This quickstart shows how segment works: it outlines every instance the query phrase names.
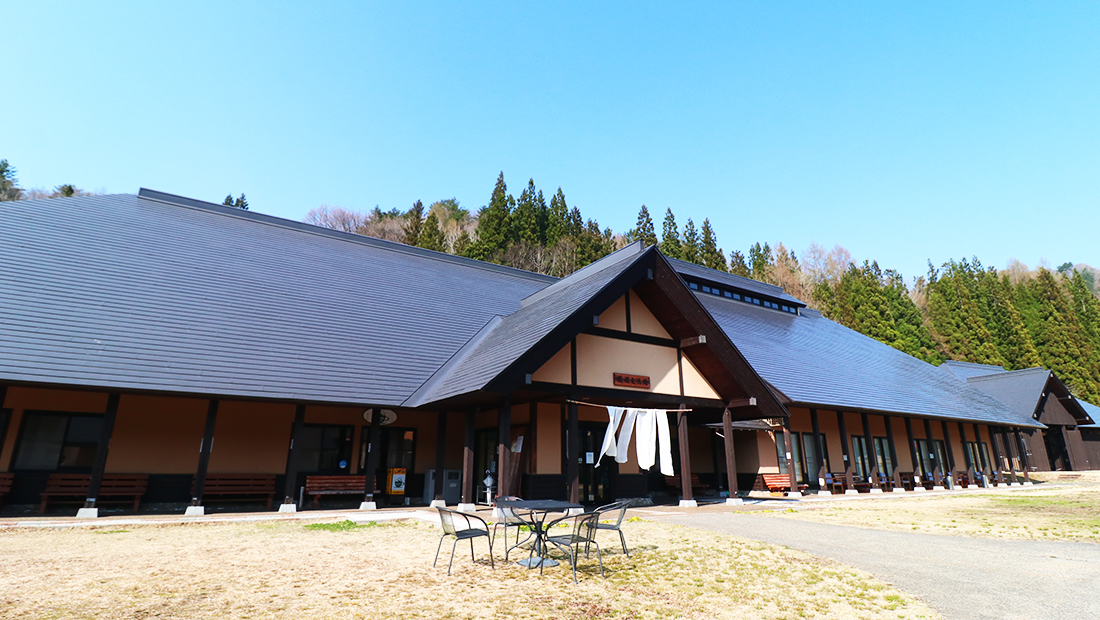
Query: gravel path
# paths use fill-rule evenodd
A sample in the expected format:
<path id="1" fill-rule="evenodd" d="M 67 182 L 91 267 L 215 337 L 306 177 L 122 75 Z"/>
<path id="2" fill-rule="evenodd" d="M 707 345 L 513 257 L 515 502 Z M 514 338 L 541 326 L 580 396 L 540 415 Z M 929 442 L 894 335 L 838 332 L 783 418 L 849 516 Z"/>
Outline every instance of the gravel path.
<path id="1" fill-rule="evenodd" d="M 1100 582 L 1100 545 L 1094 543 L 967 538 L 887 531 L 815 523 L 753 514 L 699 513 L 695 514 L 647 514 L 645 518 L 724 533 L 786 546 L 862 569 L 920 599 L 950 619 L 998 619 L 1075 620 L 1100 617 L 1100 608 L 1095 591 Z"/>

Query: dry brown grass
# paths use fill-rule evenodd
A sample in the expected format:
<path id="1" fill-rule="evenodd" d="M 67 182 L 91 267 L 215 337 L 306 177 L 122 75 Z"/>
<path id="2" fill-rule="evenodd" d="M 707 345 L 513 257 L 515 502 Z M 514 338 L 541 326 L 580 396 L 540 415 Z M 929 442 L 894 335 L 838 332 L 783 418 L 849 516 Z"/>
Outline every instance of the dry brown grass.
<path id="1" fill-rule="evenodd" d="M 460 543 L 452 576 L 446 576 L 446 548 L 436 569 L 430 567 L 440 529 L 420 522 L 404 522 L 329 531 L 286 522 L 256 524 L 146 525 L 115 530 L 108 527 L 55 530 L 16 528 L 0 531 L 0 616 L 7 618 L 506 618 L 938 618 L 927 606 L 855 570 L 782 548 L 684 528 L 644 522 L 627 523 L 626 535 L 633 548 L 628 560 L 607 537 L 606 580 L 601 580 L 594 560 L 582 563 L 581 584 L 574 585 L 566 564 L 547 570 L 545 576 L 499 560 L 495 571 L 489 569 L 484 540 L 475 543 L 479 562 L 472 563 Z"/>
<path id="2" fill-rule="evenodd" d="M 1100 541 L 1100 485 L 1082 484 L 1057 488 L 1036 488 L 1001 493 L 993 492 L 964 493 L 916 498 L 871 499 L 839 502 L 828 507 L 776 513 L 780 516 L 824 523 L 881 529 L 976 537 L 1023 539 Z"/>

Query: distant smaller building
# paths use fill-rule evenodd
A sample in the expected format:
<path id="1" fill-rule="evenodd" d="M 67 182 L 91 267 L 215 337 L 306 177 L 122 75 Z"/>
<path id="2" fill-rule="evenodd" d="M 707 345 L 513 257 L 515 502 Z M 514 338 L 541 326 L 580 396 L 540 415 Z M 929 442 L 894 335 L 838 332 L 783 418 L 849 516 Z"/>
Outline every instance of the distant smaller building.
<path id="1" fill-rule="evenodd" d="M 1045 430 L 1034 428 L 1022 430 L 1032 467 L 1038 470 L 1061 471 L 1100 470 L 1100 407 L 1076 399 L 1065 384 L 1051 371 L 1040 367 L 1007 372 L 1003 367 L 954 361 L 944 363 L 944 368 L 958 378 L 1005 404 L 1021 422 L 1037 421 L 1046 426 Z"/>

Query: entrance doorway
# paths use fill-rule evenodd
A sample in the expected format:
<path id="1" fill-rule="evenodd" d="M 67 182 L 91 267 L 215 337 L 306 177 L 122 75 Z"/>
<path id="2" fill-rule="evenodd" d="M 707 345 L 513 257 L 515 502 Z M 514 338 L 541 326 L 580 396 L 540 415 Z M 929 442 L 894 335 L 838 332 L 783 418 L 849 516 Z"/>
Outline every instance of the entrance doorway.
<path id="1" fill-rule="evenodd" d="M 615 484 L 618 472 L 618 464 L 613 457 L 604 457 L 597 468 L 596 463 L 607 427 L 606 423 L 579 422 L 580 451 L 578 458 L 580 500 L 582 504 L 607 504 L 614 500 Z M 566 439 L 562 446 L 568 446 L 568 430 L 565 430 Z"/>
<path id="2" fill-rule="evenodd" d="M 1063 427 L 1059 426 L 1050 426 L 1049 430 L 1043 430 L 1042 434 L 1049 461 L 1051 471 L 1068 471 L 1072 469 L 1063 432 Z"/>

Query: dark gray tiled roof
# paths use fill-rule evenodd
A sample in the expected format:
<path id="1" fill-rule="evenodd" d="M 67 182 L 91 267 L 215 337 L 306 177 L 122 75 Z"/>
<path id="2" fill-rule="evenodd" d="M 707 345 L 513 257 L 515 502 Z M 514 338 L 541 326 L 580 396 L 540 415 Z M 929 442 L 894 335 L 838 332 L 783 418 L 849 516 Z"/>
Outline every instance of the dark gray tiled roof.
<path id="1" fill-rule="evenodd" d="M 967 383 L 1005 404 L 1016 420 L 1034 422 L 1034 414 L 1051 376 L 1051 372 L 1043 368 L 1028 369 L 976 376 L 966 379 Z"/>
<path id="2" fill-rule="evenodd" d="M 1042 426 L 1033 421 L 1018 422 L 1004 405 L 940 369 L 822 317 L 815 311 L 805 309 L 800 316 L 703 294 L 696 295 L 759 374 L 795 403 L 853 410 L 867 410 L 989 423 Z"/>
<path id="3" fill-rule="evenodd" d="M 1100 407 L 1088 402 L 1084 401 L 1078 399 L 1078 403 L 1082 406 L 1088 416 L 1093 420 L 1094 424 L 1080 425 L 1080 428 L 1095 429 L 1100 429 Z"/>
<path id="4" fill-rule="evenodd" d="M 677 272 L 684 276 L 693 277 L 727 285 L 731 287 L 786 301 L 794 306 L 805 307 L 805 303 L 788 294 L 780 287 L 729 273 L 720 271 L 678 259 L 667 258 Z"/>
<path id="5" fill-rule="evenodd" d="M 940 367 L 949 372 L 959 379 L 964 381 L 971 377 L 988 375 L 1006 372 L 1002 366 L 981 364 L 950 360 L 943 363 Z"/>
<path id="6" fill-rule="evenodd" d="M 644 246 L 640 243 L 634 243 L 597 262 L 574 273 L 524 300 L 520 309 L 513 314 L 502 318 L 484 338 L 470 344 L 468 352 L 463 352 L 461 361 L 452 367 L 444 369 L 409 401 L 411 406 L 437 401 L 478 390 L 485 386 L 501 372 L 587 302 L 644 254 Z"/>
<path id="7" fill-rule="evenodd" d="M 120 195 L 0 203 L 0 381 L 44 382 L 95 387 L 386 405 L 400 405 L 494 316 L 515 313 L 522 299 L 556 281 L 552 278 L 243 211 L 143 191 L 149 198 Z"/>

